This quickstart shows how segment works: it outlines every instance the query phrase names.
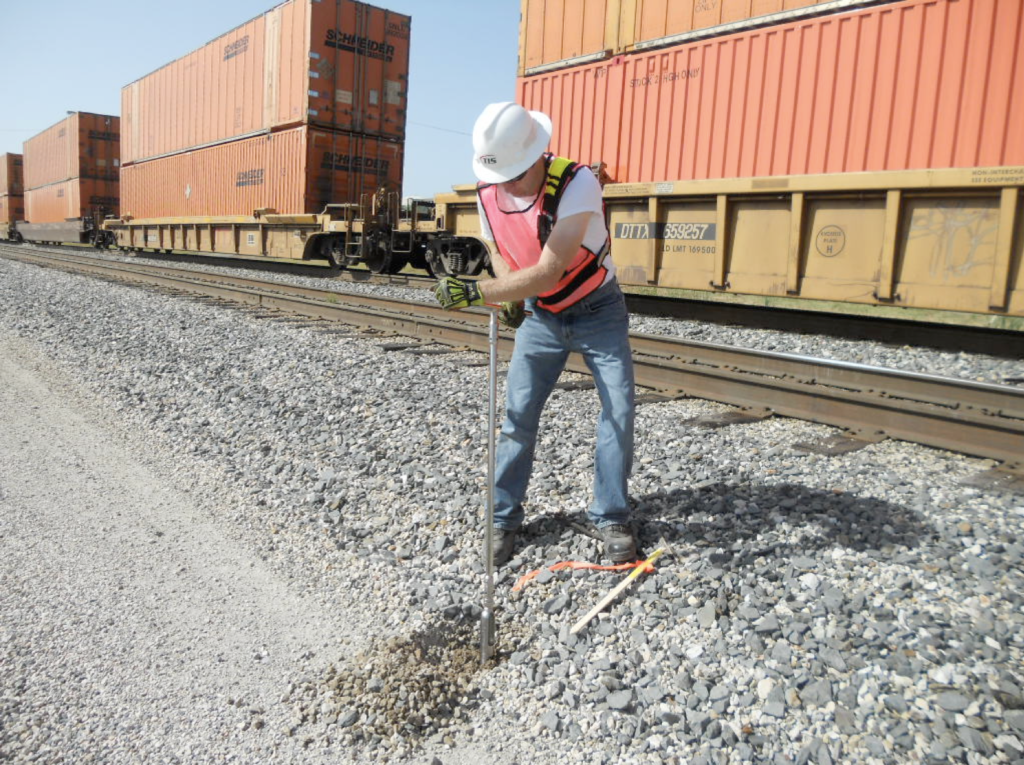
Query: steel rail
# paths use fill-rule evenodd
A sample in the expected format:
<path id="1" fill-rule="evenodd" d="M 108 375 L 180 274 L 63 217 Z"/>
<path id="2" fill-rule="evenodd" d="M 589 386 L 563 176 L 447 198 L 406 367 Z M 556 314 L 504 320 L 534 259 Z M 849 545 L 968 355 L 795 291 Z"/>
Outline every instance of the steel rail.
<path id="1" fill-rule="evenodd" d="M 1024 472 L 1024 389 L 775 352 L 766 352 L 636 333 L 631 336 L 638 384 L 669 397 L 692 396 L 842 428 L 872 440 L 887 437 L 1000 461 L 1010 471 Z M 0 256 L 215 297 L 249 305 L 354 325 L 428 342 L 486 352 L 488 348 L 488 312 L 471 310 L 451 314 L 430 303 L 416 303 L 320 290 L 209 273 L 103 260 L 75 255 L 44 253 L 0 246 Z M 506 359 L 511 353 L 513 334 L 502 330 L 499 340 L 499 355 Z M 589 373 L 583 359 L 574 354 L 567 365 L 571 371 Z"/>

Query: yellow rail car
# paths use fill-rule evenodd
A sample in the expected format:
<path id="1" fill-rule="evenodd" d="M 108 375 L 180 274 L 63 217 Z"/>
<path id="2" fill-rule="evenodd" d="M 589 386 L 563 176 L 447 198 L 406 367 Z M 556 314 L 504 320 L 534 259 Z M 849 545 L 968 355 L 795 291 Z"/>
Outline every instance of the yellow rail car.
<path id="1" fill-rule="evenodd" d="M 487 265 L 488 249 L 479 239 L 480 230 L 474 201 L 466 202 L 457 194 L 441 194 L 434 200 L 412 200 L 403 206 L 397 193 L 383 191 L 373 195 L 365 195 L 359 203 L 330 205 L 320 214 L 280 214 L 272 210 L 256 210 L 252 216 L 134 219 L 129 216 L 104 222 L 104 227 L 113 237 L 114 245 L 125 251 L 153 251 L 236 256 L 292 261 L 322 260 L 342 268 L 362 263 L 375 273 L 397 273 L 407 266 L 438 273 L 478 274 Z M 470 233 L 457 238 L 447 229 L 450 224 Z"/>
<path id="2" fill-rule="evenodd" d="M 607 184 L 604 193 L 615 259 L 623 284 L 679 296 L 760 298 L 761 304 L 807 308 L 810 301 L 833 310 L 881 313 L 891 307 L 913 319 L 923 318 L 1024 330 L 1024 286 L 1021 188 L 1024 184 L 1024 166 L 633 184 Z"/>
<path id="3" fill-rule="evenodd" d="M 993 167 L 604 185 L 604 199 L 619 280 L 627 291 L 671 297 L 899 318 L 1024 331 L 1024 213 L 1021 208 L 1024 167 Z M 478 237 L 474 186 L 464 186 L 447 195 L 460 214 L 453 218 L 452 234 Z"/>
<path id="4" fill-rule="evenodd" d="M 626 290 L 682 299 L 734 302 L 796 309 L 881 316 L 1024 331 L 1024 200 L 1024 167 L 1006 167 L 902 171 L 604 185 L 604 199 L 620 281 Z M 358 204 L 331 206 L 320 215 L 279 215 L 267 210 L 251 218 L 132 220 L 106 222 L 123 249 L 159 249 L 304 260 L 325 259 L 342 266 L 364 262 L 372 271 L 394 273 L 407 265 L 440 274 L 478 274 L 488 267 L 490 254 L 481 238 L 475 187 L 468 185 L 400 207 L 396 194 L 366 198 Z"/>

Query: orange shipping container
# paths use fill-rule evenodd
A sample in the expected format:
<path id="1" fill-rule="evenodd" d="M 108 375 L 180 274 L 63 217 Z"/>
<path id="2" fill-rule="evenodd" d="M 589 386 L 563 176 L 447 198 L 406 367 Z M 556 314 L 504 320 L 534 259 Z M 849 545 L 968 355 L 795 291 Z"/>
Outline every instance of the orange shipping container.
<path id="1" fill-rule="evenodd" d="M 24 190 L 23 179 L 23 155 L 19 154 L 8 153 L 0 156 L 0 195 L 22 195 Z"/>
<path id="2" fill-rule="evenodd" d="M 81 219 L 91 217 L 95 220 L 101 220 L 107 216 L 115 216 L 119 214 L 118 182 L 107 180 L 88 178 L 79 178 L 52 184 L 39 188 L 26 190 L 25 198 L 25 220 L 31 224 L 62 223 L 68 220 Z"/>
<path id="3" fill-rule="evenodd" d="M 122 115 L 125 124 L 121 158 L 128 164 L 288 126 L 307 124 L 404 141 L 409 59 L 410 17 L 350 0 L 289 0 L 122 89 Z"/>
<path id="4" fill-rule="evenodd" d="M 572 64 L 571 59 L 586 57 L 602 58 L 627 52 L 646 45 L 673 44 L 672 37 L 686 35 L 695 37 L 739 31 L 731 27 L 783 23 L 794 18 L 893 0 L 521 0 L 519 76 L 526 76 L 550 68 Z"/>
<path id="5" fill-rule="evenodd" d="M 122 168 L 122 213 L 136 219 L 183 217 L 248 216 L 261 209 L 270 209 L 283 214 L 320 213 L 328 203 L 357 202 L 363 193 L 370 193 L 384 185 L 395 191 L 402 186 L 403 144 L 370 137 L 302 127 L 183 153 Z"/>
<path id="6" fill-rule="evenodd" d="M 1018 97 L 1024 78 L 1024 4 L 986 0 L 912 0 L 756 30 L 518 79 L 519 103 L 551 114 L 555 124 L 551 150 L 584 162 L 604 162 L 613 181 L 632 182 L 1024 164 L 1024 100 Z"/>
<path id="7" fill-rule="evenodd" d="M 0 224 L 6 224 L 25 219 L 24 210 L 24 197 L 20 195 L 0 195 Z"/>
<path id="8" fill-rule="evenodd" d="M 75 112 L 46 130 L 24 142 L 24 184 L 26 190 L 38 188 L 51 184 L 77 178 L 117 181 L 120 161 L 119 117 L 80 112 Z"/>

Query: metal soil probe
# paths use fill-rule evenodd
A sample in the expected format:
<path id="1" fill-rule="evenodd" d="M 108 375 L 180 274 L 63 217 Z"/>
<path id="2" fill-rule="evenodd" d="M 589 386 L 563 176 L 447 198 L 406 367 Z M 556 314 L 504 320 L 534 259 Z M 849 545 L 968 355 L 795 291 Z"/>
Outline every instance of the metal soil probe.
<path id="1" fill-rule="evenodd" d="M 485 664 L 493 654 L 496 639 L 494 615 L 494 561 L 491 540 L 494 518 L 495 442 L 496 416 L 498 321 L 496 308 L 489 308 L 488 414 L 488 434 L 487 465 L 488 471 L 484 531 L 485 590 L 481 621 L 481 661 Z"/>

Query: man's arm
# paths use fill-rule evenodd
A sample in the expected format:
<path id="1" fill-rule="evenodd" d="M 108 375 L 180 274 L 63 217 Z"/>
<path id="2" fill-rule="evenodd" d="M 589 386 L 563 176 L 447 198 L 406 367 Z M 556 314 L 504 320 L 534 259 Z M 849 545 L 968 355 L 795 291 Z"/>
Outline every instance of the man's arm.
<path id="1" fill-rule="evenodd" d="M 579 251 L 589 224 L 590 212 L 583 212 L 564 218 L 558 218 L 537 264 L 517 271 L 511 271 L 499 255 L 491 259 L 497 278 L 480 280 L 478 284 L 487 302 L 491 304 L 521 300 L 547 292 L 554 288 Z"/>
<path id="2" fill-rule="evenodd" d="M 496 244 L 492 241 L 488 240 L 489 249 L 492 254 L 490 258 L 491 267 L 494 272 L 497 279 L 501 279 L 511 273 L 511 269 L 499 252 Z"/>

